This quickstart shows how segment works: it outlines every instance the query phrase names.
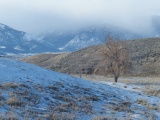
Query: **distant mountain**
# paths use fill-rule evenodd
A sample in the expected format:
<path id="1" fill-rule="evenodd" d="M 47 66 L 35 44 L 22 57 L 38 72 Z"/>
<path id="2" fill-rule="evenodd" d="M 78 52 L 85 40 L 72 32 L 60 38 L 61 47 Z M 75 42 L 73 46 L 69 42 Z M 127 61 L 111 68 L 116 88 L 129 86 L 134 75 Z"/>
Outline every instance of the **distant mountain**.
<path id="1" fill-rule="evenodd" d="M 160 37 L 160 16 L 153 16 L 151 20 L 152 36 Z"/>
<path id="2" fill-rule="evenodd" d="M 113 26 L 109 25 L 111 26 L 97 26 L 85 28 L 79 31 L 75 32 L 56 32 L 44 34 L 40 35 L 42 36 L 44 41 L 48 41 L 56 46 L 58 52 L 59 51 L 72 51 L 80 49 L 88 46 L 93 45 L 99 44 L 104 42 L 104 39 L 107 34 L 112 34 L 116 38 L 126 40 L 138 38 L 144 37 L 140 35 L 129 31 L 118 27 Z"/>
<path id="3" fill-rule="evenodd" d="M 10 27 L 3 24 L 0 24 L 0 53 L 3 54 L 21 54 L 32 53 L 36 53 L 52 51 L 53 47 L 50 43 L 48 46 L 46 41 L 45 44 L 43 40 L 38 38 L 34 38 L 34 37 L 24 32 L 16 30 Z"/>
<path id="4" fill-rule="evenodd" d="M 93 26 L 81 29 L 82 30 L 71 32 L 54 32 L 42 34 L 36 37 L 33 37 L 33 36 L 21 31 L 16 30 L 10 27 L 3 24 L 0 24 L 0 54 L 24 54 L 33 53 L 54 52 L 62 52 L 79 50 L 80 49 L 89 46 L 103 43 L 106 35 L 109 34 L 113 35 L 116 39 L 124 40 L 128 40 L 138 38 L 142 38 L 147 37 L 147 35 L 143 35 L 131 32 L 131 31 L 118 27 L 110 25 L 106 26 Z M 159 24 L 157 17 L 156 19 L 153 19 L 153 30 L 154 32 L 149 36 L 156 36 L 160 35 L 160 32 L 159 34 L 155 32 L 156 31 L 160 30 L 157 24 Z"/>

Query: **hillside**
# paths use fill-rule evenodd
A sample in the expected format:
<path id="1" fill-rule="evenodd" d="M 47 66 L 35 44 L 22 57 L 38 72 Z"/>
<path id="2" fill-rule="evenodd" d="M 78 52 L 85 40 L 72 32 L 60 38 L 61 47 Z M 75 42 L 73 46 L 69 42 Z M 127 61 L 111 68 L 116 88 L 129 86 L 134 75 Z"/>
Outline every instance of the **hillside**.
<path id="1" fill-rule="evenodd" d="M 64 58 L 66 57 L 64 56 L 66 56 L 70 53 L 61 53 L 57 54 L 59 53 L 56 54 L 52 53 L 54 54 L 49 53 L 47 54 L 40 54 L 25 58 L 21 58 L 23 59 L 21 60 L 25 62 L 30 61 L 30 63 L 38 65 L 44 68 L 50 69 L 51 67 L 56 66 L 59 61 Z"/>
<path id="2" fill-rule="evenodd" d="M 3 119 L 14 119 L 18 120 L 25 119 L 32 120 L 41 119 L 52 120 L 50 119 L 71 120 L 79 120 L 83 119 L 87 120 L 94 119 L 92 120 L 111 119 L 149 119 L 147 118 L 158 120 L 160 119 L 160 99 L 152 96 L 148 96 L 144 94 L 139 92 L 135 92 L 109 86 L 105 82 L 101 83 L 90 82 L 85 80 L 79 79 L 63 74 L 58 73 L 41 68 L 33 65 L 11 60 L 1 58 L 0 61 L 0 84 L 0 92 L 1 90 L 0 99 L 0 117 Z"/>
<path id="3" fill-rule="evenodd" d="M 23 59 L 23 61 L 35 64 L 52 70 L 69 74 L 77 74 L 79 70 L 79 66 L 81 67 L 83 75 L 84 74 L 91 74 L 94 72 L 97 74 L 104 74 L 105 64 L 101 62 L 101 57 L 99 51 L 103 46 L 104 45 L 95 45 L 97 46 L 93 46 L 89 47 L 73 52 L 62 58 L 57 62 L 53 66 L 54 61 L 47 59 L 46 61 L 38 62 L 34 60 L 34 59 L 38 57 L 39 61 L 40 59 L 44 60 L 43 56 L 33 56 Z M 130 74 L 135 75 L 139 75 L 143 76 L 150 75 L 156 75 L 160 74 L 160 38 L 149 38 L 145 39 L 141 39 L 126 41 L 128 47 L 130 52 L 130 56 L 132 63 L 132 68 Z"/>

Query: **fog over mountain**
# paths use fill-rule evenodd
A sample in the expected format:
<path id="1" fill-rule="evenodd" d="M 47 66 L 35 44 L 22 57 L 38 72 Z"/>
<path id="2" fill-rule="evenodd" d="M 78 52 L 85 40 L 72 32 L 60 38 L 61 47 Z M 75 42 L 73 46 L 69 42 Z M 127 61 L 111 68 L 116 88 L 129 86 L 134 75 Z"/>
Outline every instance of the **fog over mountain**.
<path id="1" fill-rule="evenodd" d="M 141 33 L 151 33 L 158 28 L 153 27 L 156 26 L 154 21 L 159 21 L 155 20 L 155 16 L 157 16 L 156 19 L 160 16 L 160 6 L 159 8 L 160 0 L 140 0 L 142 1 L 136 0 L 79 0 L 23 0 L 0 0 L 0 23 L 8 25 L 16 29 L 27 32 L 33 34 L 37 34 L 48 31 L 53 31 L 57 30 L 62 31 L 67 30 L 75 30 L 92 25 L 96 25 L 109 24 L 128 29 L 134 32 Z M 155 23 L 158 24 L 158 22 Z"/>
<path id="2" fill-rule="evenodd" d="M 54 32 L 50 33 L 42 34 L 36 37 L 22 31 L 15 30 L 15 29 L 8 26 L 0 23 L 0 54 L 6 55 L 15 54 L 41 53 L 46 52 L 55 52 L 74 51 L 91 45 L 100 44 L 102 43 L 106 34 L 107 33 L 111 32 L 114 37 L 119 37 L 119 39 L 126 39 L 124 40 L 139 38 L 144 36 L 142 36 L 118 27 L 110 26 L 102 27 L 104 26 L 99 27 L 97 26 L 86 28 L 84 30 L 77 32 Z"/>

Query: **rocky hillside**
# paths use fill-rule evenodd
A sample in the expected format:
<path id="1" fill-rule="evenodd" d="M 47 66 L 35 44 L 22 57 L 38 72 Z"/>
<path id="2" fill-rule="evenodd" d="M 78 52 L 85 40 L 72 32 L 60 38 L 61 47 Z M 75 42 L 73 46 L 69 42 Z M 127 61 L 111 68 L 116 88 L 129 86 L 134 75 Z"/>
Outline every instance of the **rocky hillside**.
<path id="1" fill-rule="evenodd" d="M 62 58 L 57 62 L 53 66 L 54 61 L 46 62 L 50 60 L 49 59 L 45 61 L 39 62 L 35 61 L 34 59 L 38 57 L 38 59 L 43 59 L 44 55 L 40 56 L 34 56 L 27 58 L 24 59 L 23 62 L 24 61 L 38 65 L 49 69 L 65 73 L 72 74 L 77 74 L 79 70 L 79 68 L 81 69 L 83 74 L 94 74 L 92 73 L 98 74 L 107 74 L 105 73 L 104 73 L 105 65 L 104 63 L 100 62 L 101 60 L 101 56 L 99 52 L 99 50 L 104 46 L 102 45 L 95 45 L 97 46 L 93 46 L 89 47 L 73 52 Z M 129 49 L 130 53 L 130 57 L 132 62 L 132 69 L 130 70 L 130 74 L 135 75 L 156 75 L 160 74 L 160 38 L 149 38 L 145 39 L 139 39 L 135 40 L 127 41 L 127 45 Z"/>

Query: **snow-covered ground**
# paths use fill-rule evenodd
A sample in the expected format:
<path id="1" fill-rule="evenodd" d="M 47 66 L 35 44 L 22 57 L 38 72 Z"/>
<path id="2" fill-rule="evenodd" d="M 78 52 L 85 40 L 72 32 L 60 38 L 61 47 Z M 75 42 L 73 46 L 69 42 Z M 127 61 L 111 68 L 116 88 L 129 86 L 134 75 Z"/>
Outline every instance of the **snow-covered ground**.
<path id="1" fill-rule="evenodd" d="M 74 120 L 72 119 L 87 120 L 94 119 L 99 120 L 102 118 L 114 119 L 117 118 L 121 120 L 128 119 L 138 119 L 145 120 L 149 118 L 151 119 L 160 120 L 160 99 L 156 97 L 152 96 L 148 96 L 142 93 L 125 89 L 114 87 L 117 86 L 122 86 L 124 85 L 102 82 L 104 83 L 98 83 L 80 79 L 63 74 L 51 71 L 29 64 L 2 58 L 0 60 L 0 116 L 7 119 L 11 118 L 18 119 L 63 119 Z M 128 85 L 124 88 L 131 88 Z"/>

